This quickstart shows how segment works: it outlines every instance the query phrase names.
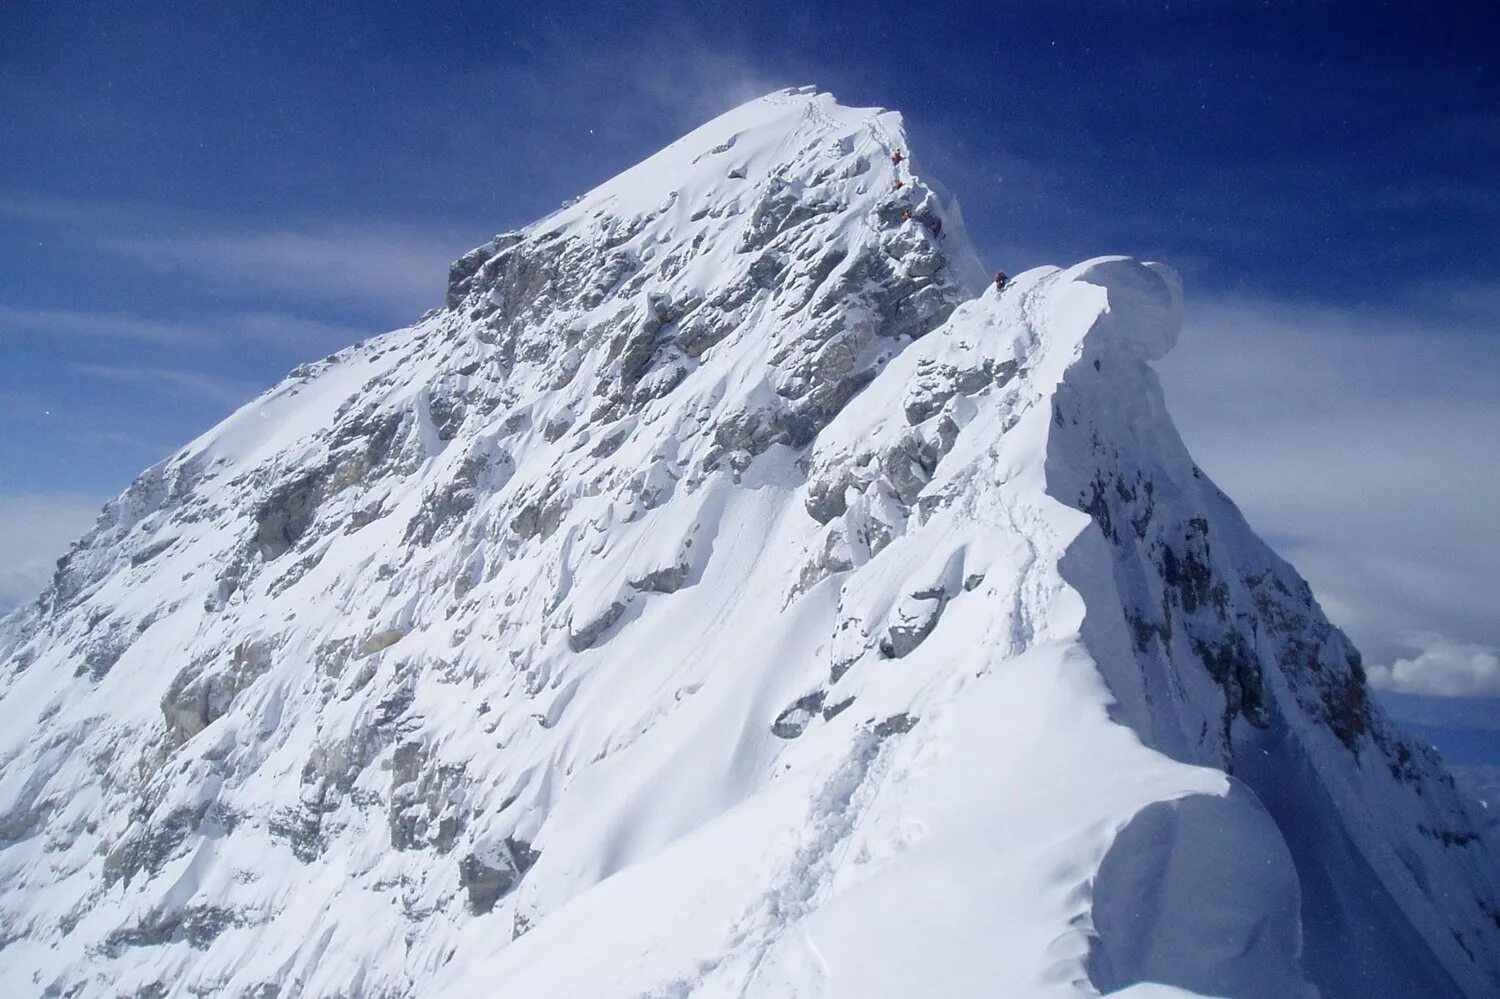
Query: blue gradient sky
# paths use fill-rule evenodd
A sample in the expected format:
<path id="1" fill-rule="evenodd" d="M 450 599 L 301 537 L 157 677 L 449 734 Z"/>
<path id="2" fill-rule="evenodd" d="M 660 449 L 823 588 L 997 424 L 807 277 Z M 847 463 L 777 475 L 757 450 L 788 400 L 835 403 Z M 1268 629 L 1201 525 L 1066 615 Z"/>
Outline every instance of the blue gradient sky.
<path id="1" fill-rule="evenodd" d="M 22 3 L 0 6 L 0 605 L 21 598 L 100 501 L 301 361 L 410 320 L 441 300 L 447 262 L 499 230 L 529 222 L 731 105 L 782 85 L 813 83 L 850 103 L 902 108 L 922 167 L 958 192 L 983 254 L 1005 270 L 1117 251 L 1169 260 L 1184 273 L 1193 303 L 1188 336 L 1163 372 L 1188 443 L 1262 530 L 1311 577 L 1329 609 L 1381 664 L 1438 650 L 1477 692 L 1500 693 L 1496 619 L 1500 533 L 1493 521 L 1500 370 L 1500 87 L 1495 4 L 1248 3 L 784 4 L 233 4 Z"/>

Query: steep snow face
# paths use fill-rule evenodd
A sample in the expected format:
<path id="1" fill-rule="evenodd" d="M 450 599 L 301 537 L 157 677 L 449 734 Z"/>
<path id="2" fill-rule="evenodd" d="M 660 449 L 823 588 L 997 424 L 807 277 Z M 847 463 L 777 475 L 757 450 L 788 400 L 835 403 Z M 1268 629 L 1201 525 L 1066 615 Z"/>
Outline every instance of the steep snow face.
<path id="1" fill-rule="evenodd" d="M 1142 363 L 1170 348 L 1180 290 L 1174 276 L 1157 266 L 1105 258 L 1063 274 L 1105 287 L 1108 308 L 1096 319 L 1054 397 L 1047 475 L 1052 494 L 1090 515 L 1097 530 L 1083 534 L 1064 559 L 1063 572 L 1090 607 L 1083 635 L 1118 699 L 1115 712 L 1151 745 L 1176 758 L 1222 769 L 1251 790 L 1274 820 L 1294 859 L 1302 896 L 1303 970 L 1325 995 L 1481 995 L 1495 990 L 1499 941 L 1494 856 L 1432 749 L 1402 736 L 1369 698 L 1358 651 L 1323 616 L 1304 581 L 1255 536 L 1233 505 L 1193 463 L 1172 427 L 1155 376 Z M 1160 880 L 1154 894 L 1170 896 L 1187 854 L 1186 809 L 1170 822 L 1143 812 L 1157 856 L 1121 839 L 1117 867 Z M 1151 955 L 1143 975 L 1235 995 L 1209 975 L 1168 977 L 1162 955 Z M 1110 983 L 1108 933 L 1095 955 L 1096 984 Z M 1177 887 L 1191 895 L 1205 882 L 1181 881 Z M 1182 916 L 1162 911 L 1164 928 Z M 1140 954 L 1139 936 L 1125 947 Z"/>
<path id="2" fill-rule="evenodd" d="M 986 290 L 956 207 L 915 168 L 898 116 L 789 90 L 731 111 L 534 226 L 499 237 L 455 263 L 447 309 L 306 368 L 140 479 L 72 551 L 40 601 L 0 626 L 0 835 L 0 990 L 16 995 L 975 995 L 1483 996 L 1496 988 L 1500 888 L 1477 831 L 1435 757 L 1399 736 L 1366 698 L 1356 653 L 1181 449 L 1149 367 L 1176 339 L 1182 294 L 1168 269 L 1113 257 L 1020 275 L 1002 294 Z"/>

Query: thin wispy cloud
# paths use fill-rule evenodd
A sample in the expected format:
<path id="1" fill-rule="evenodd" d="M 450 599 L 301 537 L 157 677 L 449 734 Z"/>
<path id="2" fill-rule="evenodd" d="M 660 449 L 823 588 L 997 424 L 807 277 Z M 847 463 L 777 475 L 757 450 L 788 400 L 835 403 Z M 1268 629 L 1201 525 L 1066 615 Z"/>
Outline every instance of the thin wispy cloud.
<path id="1" fill-rule="evenodd" d="M 371 330 L 294 315 L 270 312 L 246 312 L 215 316 L 196 322 L 167 322 L 100 312 L 40 308 L 31 309 L 0 306 L 0 335 L 24 334 L 39 337 L 93 338 L 118 339 L 175 348 L 237 345 L 246 342 L 303 353 L 310 357 L 324 351 L 332 351 L 372 334 Z"/>
<path id="2" fill-rule="evenodd" d="M 282 348 L 310 357 L 336 350 L 376 333 L 384 331 L 327 322 L 274 312 L 251 312 L 225 317 L 213 327 L 225 338 L 233 341 L 247 340 L 267 346 Z"/>
<path id="3" fill-rule="evenodd" d="M 586 52 L 579 51 L 575 31 L 561 22 L 532 41 L 548 61 L 564 68 L 548 80 L 526 65 L 501 67 L 495 71 L 507 89 L 554 94 L 563 87 L 571 104 L 586 105 L 590 96 L 605 92 L 616 96 L 617 111 L 658 128 L 685 131 L 747 101 L 788 86 L 819 83 L 818 73 L 791 71 L 764 58 L 725 47 L 712 29 L 685 22 L 674 24 L 631 47 L 612 47 Z M 549 108 L 559 103 L 553 99 L 542 104 Z"/>
<path id="4" fill-rule="evenodd" d="M 283 229 L 238 233 L 211 233 L 109 234 L 100 239 L 99 247 L 153 271 L 182 274 L 237 289 L 256 288 L 288 293 L 312 300 L 346 301 L 364 299 L 404 308 L 413 315 L 442 303 L 449 264 L 462 250 L 455 251 L 456 244 L 413 233 L 330 227 L 321 231 Z"/>
<path id="5" fill-rule="evenodd" d="M 76 336 L 114 338 L 177 347 L 191 344 L 195 338 L 190 328 L 154 320 L 83 311 L 41 308 L 31 309 L 0 306 L 0 334 L 10 335 L 23 334 L 38 336 Z"/>
<path id="6" fill-rule="evenodd" d="M 767 74 L 761 65 L 714 47 L 710 39 L 678 37 L 669 44 L 672 56 L 654 59 L 627 58 L 611 68 L 638 94 L 639 98 L 658 115 L 667 114 L 681 127 L 690 128 L 743 103 L 784 87 L 816 83 L 814 79 L 786 79 Z"/>
<path id="7" fill-rule="evenodd" d="M 100 202 L 58 198 L 17 191 L 0 192 L 0 216 L 15 222 L 52 225 L 99 221 L 106 215 L 114 215 L 123 223 L 124 207 Z"/>
<path id="8" fill-rule="evenodd" d="M 259 388 L 249 383 L 192 370 L 166 367 L 134 367 L 85 363 L 72 365 L 72 370 L 87 377 L 111 383 L 159 392 L 185 393 L 227 406 L 237 407 L 258 394 Z"/>
<path id="9" fill-rule="evenodd" d="M 146 467 L 180 447 L 182 442 L 147 436 L 126 430 L 95 424 L 69 427 L 67 434 L 73 441 L 88 445 L 105 444 L 115 451 L 125 450 L 136 454 L 139 469 Z"/>
<path id="10" fill-rule="evenodd" d="M 160 206 L 53 198 L 21 192 L 0 193 L 0 216 L 45 229 L 51 237 L 89 252 L 108 254 L 139 270 L 157 275 L 179 275 L 243 293 L 272 291 L 312 302 L 373 303 L 415 315 L 442 302 L 449 263 L 478 240 L 473 233 L 442 225 L 420 226 L 395 220 L 306 219 L 238 221 Z"/>

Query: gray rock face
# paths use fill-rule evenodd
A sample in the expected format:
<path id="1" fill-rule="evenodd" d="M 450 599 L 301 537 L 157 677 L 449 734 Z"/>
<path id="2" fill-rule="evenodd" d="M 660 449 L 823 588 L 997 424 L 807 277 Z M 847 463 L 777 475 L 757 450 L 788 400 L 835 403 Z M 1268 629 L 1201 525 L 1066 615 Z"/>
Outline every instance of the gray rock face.
<path id="1" fill-rule="evenodd" d="M 200 732 L 229 709 L 235 697 L 273 667 L 273 646 L 267 641 L 249 641 L 236 646 L 229 655 L 227 663 L 220 663 L 211 657 L 195 661 L 177 674 L 161 699 L 161 709 L 167 728 L 169 744 L 180 744 Z"/>
<path id="2" fill-rule="evenodd" d="M 691 571 L 691 565 L 685 562 L 647 572 L 639 577 L 630 580 L 630 586 L 636 590 L 660 593 L 672 593 L 682 588 L 688 581 Z"/>
<path id="3" fill-rule="evenodd" d="M 594 647 L 603 635 L 619 621 L 627 608 L 627 603 L 622 600 L 617 600 L 595 616 L 570 626 L 568 636 L 568 645 L 573 652 L 581 652 Z"/>
<path id="4" fill-rule="evenodd" d="M 500 488 L 514 468 L 509 456 L 477 453 L 466 457 L 450 479 L 424 496 L 421 508 L 408 524 L 403 540 L 405 544 L 425 547 L 455 530 L 461 525 L 463 515 L 469 512 L 485 493 Z"/>
<path id="5" fill-rule="evenodd" d="M 823 708 L 826 697 L 826 691 L 820 690 L 800 698 L 778 715 L 772 725 L 772 734 L 781 739 L 794 739 L 801 735 Z"/>
<path id="6" fill-rule="evenodd" d="M 293 548 L 309 527 L 323 496 L 324 480 L 320 472 L 314 471 L 305 474 L 279 487 L 271 493 L 256 512 L 256 528 L 254 542 L 262 558 L 268 561 L 279 557 Z"/>
<path id="7" fill-rule="evenodd" d="M 467 894 L 469 909 L 475 916 L 491 912 L 498 901 L 512 890 L 536 862 L 540 854 L 532 849 L 529 843 L 513 837 L 506 837 L 488 862 L 473 854 L 468 855 L 460 862 L 459 873 L 460 884 Z"/>
<path id="8" fill-rule="evenodd" d="M 924 223 L 902 219 L 900 204 L 915 203 L 934 218 L 944 209 L 919 180 L 876 205 L 867 221 L 879 238 L 853 249 L 828 239 L 833 225 L 853 208 L 836 193 L 844 179 L 832 175 L 813 185 L 790 181 L 796 168 L 788 164 L 759 182 L 751 209 L 728 231 L 739 232 L 734 250 L 744 258 L 742 276 L 723 279 L 714 288 L 683 285 L 680 291 L 638 291 L 690 272 L 694 263 L 721 249 L 722 244 L 697 238 L 664 254 L 623 251 L 659 220 L 655 211 L 627 220 L 600 216 L 588 237 L 558 230 L 510 234 L 456 263 L 449 297 L 454 309 L 484 320 L 507 356 L 550 362 L 560 359 L 556 344 L 567 343 L 570 351 L 603 349 L 608 360 L 596 394 L 611 401 L 608 416 L 618 419 L 673 391 L 715 345 L 771 315 L 781 320 L 768 328 L 777 404 L 749 411 L 731 407 L 716 414 L 713 430 L 726 453 L 744 449 L 753 457 L 775 443 L 804 446 L 869 379 L 901 342 L 922 336 L 942 322 L 968 293 L 973 267 L 966 255 L 963 268 L 952 267 L 945 243 Z M 570 308 L 579 305 L 610 316 L 588 324 L 575 346 Z M 717 466 L 723 455 L 710 455 L 709 467 Z M 710 212 L 700 218 L 706 224 L 717 220 Z"/>
<path id="9" fill-rule="evenodd" d="M 892 619 L 879 643 L 880 652 L 888 658 L 902 658 L 914 650 L 935 629 L 946 600 L 946 595 L 942 590 L 915 593 L 902 601 L 892 613 Z"/>

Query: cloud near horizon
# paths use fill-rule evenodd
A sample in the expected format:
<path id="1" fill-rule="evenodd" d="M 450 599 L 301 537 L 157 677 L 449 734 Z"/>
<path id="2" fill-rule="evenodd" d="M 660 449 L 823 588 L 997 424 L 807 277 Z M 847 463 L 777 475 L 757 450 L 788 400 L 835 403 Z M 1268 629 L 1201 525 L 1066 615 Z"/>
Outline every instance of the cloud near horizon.
<path id="1" fill-rule="evenodd" d="M 1456 642 L 1437 634 L 1418 634 L 1407 638 L 1408 646 L 1418 655 L 1397 659 L 1389 665 L 1372 665 L 1367 670 L 1370 683 L 1376 688 L 1401 693 L 1447 698 L 1484 697 L 1500 696 L 1500 653 L 1494 648 L 1477 644 Z"/>
<path id="2" fill-rule="evenodd" d="M 1370 662 L 1397 662 L 1411 634 L 1449 635 L 1449 645 L 1500 646 L 1494 608 L 1500 600 L 1500 533 L 1493 528 L 1493 503 L 1500 494 L 1500 465 L 1488 457 L 1500 435 L 1500 401 L 1493 394 L 1500 358 L 1486 361 L 1476 338 L 1494 336 L 1485 328 L 1275 301 L 1193 295 L 1189 288 L 1187 325 L 1177 349 L 1158 365 L 1175 421 L 1198 462 L 1240 506 L 1250 523 L 1305 575 L 1330 618 L 1352 635 Z M 1403 670 L 1439 668 L 1438 659 L 1420 657 Z"/>
<path id="3" fill-rule="evenodd" d="M 103 506 L 103 500 L 74 493 L 18 492 L 0 495 L 0 616 L 35 598 L 46 586 L 54 573 L 56 559 L 66 552 L 70 544 L 91 527 Z"/>

